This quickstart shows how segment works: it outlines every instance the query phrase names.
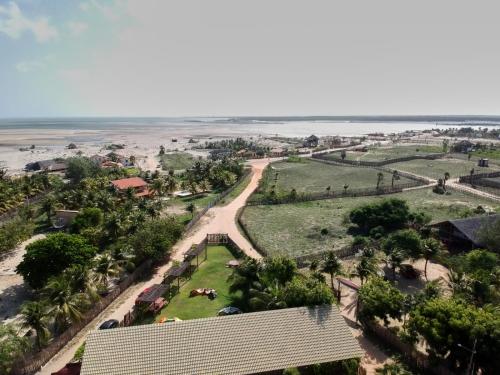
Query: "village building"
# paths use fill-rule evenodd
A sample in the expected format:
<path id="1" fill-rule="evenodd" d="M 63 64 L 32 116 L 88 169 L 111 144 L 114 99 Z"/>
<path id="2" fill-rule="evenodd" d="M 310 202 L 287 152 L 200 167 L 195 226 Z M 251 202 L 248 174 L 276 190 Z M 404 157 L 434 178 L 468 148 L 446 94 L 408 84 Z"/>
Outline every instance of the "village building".
<path id="1" fill-rule="evenodd" d="M 187 375 L 194 374 L 267 374 L 293 367 L 302 368 L 316 364 L 334 362 L 363 356 L 363 352 L 336 306 L 325 305 L 316 307 L 302 307 L 190 320 L 169 323 L 144 325 L 108 330 L 99 330 L 91 332 L 87 339 L 81 370 L 81 375 L 99 375 L 138 374 L 143 373 Z"/>
<path id="2" fill-rule="evenodd" d="M 474 143 L 471 142 L 467 140 L 462 140 L 458 142 L 454 144 L 453 143 L 452 149 L 454 152 L 465 153 L 466 153 L 474 151 Z"/>
<path id="3" fill-rule="evenodd" d="M 304 139 L 303 144 L 304 148 L 305 147 L 313 148 L 318 147 L 319 142 L 319 138 L 317 136 L 313 135 L 310 136 Z"/>
<path id="4" fill-rule="evenodd" d="M 25 167 L 25 171 L 36 171 L 57 172 L 64 172 L 67 168 L 67 163 L 63 160 L 49 159 L 51 160 L 45 160 L 29 163 Z"/>
<path id="5" fill-rule="evenodd" d="M 116 189 L 121 192 L 125 192 L 129 189 L 133 189 L 136 197 L 147 197 L 151 195 L 148 185 L 142 178 L 138 177 L 132 177 L 130 178 L 120 179 L 111 181 L 112 186 Z"/>
<path id="6" fill-rule="evenodd" d="M 452 220 L 448 220 L 433 224 L 432 227 L 437 228 L 441 239 L 451 251 L 465 251 L 485 247 L 480 237 L 480 229 L 485 225 L 490 225 L 497 220 L 500 220 L 500 214 L 494 214 L 494 215 L 470 217 L 470 218 Z"/>
<path id="7" fill-rule="evenodd" d="M 287 150 L 283 148 L 279 147 L 275 147 L 277 148 L 273 148 L 269 151 L 269 155 L 272 157 L 282 157 L 287 155 Z"/>

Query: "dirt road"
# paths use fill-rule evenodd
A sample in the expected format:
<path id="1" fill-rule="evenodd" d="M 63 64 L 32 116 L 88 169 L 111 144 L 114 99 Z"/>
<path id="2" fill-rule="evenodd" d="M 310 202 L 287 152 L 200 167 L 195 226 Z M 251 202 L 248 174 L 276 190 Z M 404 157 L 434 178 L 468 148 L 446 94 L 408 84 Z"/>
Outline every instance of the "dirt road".
<path id="1" fill-rule="evenodd" d="M 247 255 L 256 258 L 261 258 L 260 254 L 254 249 L 244 236 L 238 230 L 235 218 L 240 208 L 244 206 L 247 199 L 257 187 L 264 168 L 269 164 L 270 159 L 260 159 L 249 162 L 252 169 L 251 181 L 241 194 L 226 206 L 214 207 L 174 246 L 172 260 L 183 261 L 183 254 L 194 244 L 200 243 L 208 233 L 227 233 Z M 164 273 L 171 267 L 172 262 L 157 269 L 150 279 L 131 286 L 118 297 L 97 317 L 81 331 L 57 354 L 43 367 L 39 374 L 50 374 L 64 367 L 72 358 L 79 346 L 83 344 L 88 334 L 95 329 L 104 321 L 110 319 L 122 320 L 124 315 L 134 307 L 135 299 L 141 291 L 150 286 L 162 282 Z"/>

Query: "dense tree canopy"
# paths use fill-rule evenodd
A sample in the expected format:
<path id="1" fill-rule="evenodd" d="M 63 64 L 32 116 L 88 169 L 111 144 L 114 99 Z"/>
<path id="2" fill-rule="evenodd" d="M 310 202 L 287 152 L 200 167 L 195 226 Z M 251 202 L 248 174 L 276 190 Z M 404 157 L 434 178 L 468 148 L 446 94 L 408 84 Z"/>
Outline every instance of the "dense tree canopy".
<path id="1" fill-rule="evenodd" d="M 78 183 L 85 178 L 90 177 L 95 177 L 99 172 L 99 167 L 92 161 L 86 157 L 71 157 L 66 160 L 67 164 L 66 177 L 70 178 L 73 183 Z"/>
<path id="2" fill-rule="evenodd" d="M 82 230 L 102 225 L 103 221 L 103 214 L 101 209 L 94 207 L 86 207 L 74 218 L 71 224 L 71 231 L 75 233 L 80 233 Z"/>
<path id="3" fill-rule="evenodd" d="M 415 259 L 417 259 L 422 256 L 423 247 L 423 243 L 419 233 L 412 229 L 404 229 L 391 233 L 388 237 L 383 243 L 383 247 L 384 251 L 388 254 L 395 250 L 400 250 L 408 257 Z"/>
<path id="4" fill-rule="evenodd" d="M 497 354 L 500 347 L 500 313 L 494 309 L 489 310 L 476 307 L 459 300 L 437 298 L 428 300 L 423 304 L 417 306 L 410 314 L 410 320 L 408 324 L 409 331 L 419 335 L 424 338 L 429 346 L 428 350 L 432 355 L 442 358 L 448 357 L 452 362 L 456 359 L 462 368 L 466 367 L 470 357 L 470 352 L 458 346 L 458 344 L 471 349 L 474 345 L 474 340 L 477 339 L 476 354 L 476 360 L 478 365 L 489 373 L 494 374 L 500 370 L 500 359 Z"/>
<path id="5" fill-rule="evenodd" d="M 500 253 L 500 219 L 498 219 L 492 223 L 485 225 L 480 229 L 479 233 L 479 237 L 488 249 L 497 253 Z"/>
<path id="6" fill-rule="evenodd" d="M 12 326 L 4 324 L 0 324 L 0 374 L 8 374 L 11 372 L 13 363 L 29 348 L 29 342 L 28 338 L 19 336 L 17 330 L 12 327 Z"/>
<path id="7" fill-rule="evenodd" d="M 180 237 L 182 233 L 182 226 L 173 218 L 164 218 L 148 222 L 127 240 L 132 249 L 133 247 L 137 265 L 146 259 L 150 258 L 154 260 L 160 260 L 168 254 L 175 243 Z"/>
<path id="8" fill-rule="evenodd" d="M 378 277 L 372 278 L 360 288 L 359 293 L 360 308 L 359 315 L 360 319 L 372 320 L 376 318 L 382 319 L 386 325 L 389 323 L 389 318 L 396 319 L 401 319 L 404 297 L 402 293 L 391 284 Z"/>
<path id="9" fill-rule="evenodd" d="M 58 275 L 67 268 L 75 264 L 79 264 L 84 265 L 89 263 L 96 253 L 96 248 L 90 245 L 80 236 L 62 233 L 59 233 L 50 235 L 27 246 L 25 254 L 22 261 L 17 268 L 17 272 L 23 276 L 26 282 L 36 289 L 43 287 L 49 278 Z"/>
<path id="10" fill-rule="evenodd" d="M 391 198 L 375 203 L 366 204 L 356 208 L 350 212 L 350 218 L 351 222 L 357 225 L 361 229 L 366 232 L 375 227 L 382 226 L 387 231 L 404 228 L 407 224 L 410 218 L 410 211 L 406 201 L 399 199 Z"/>

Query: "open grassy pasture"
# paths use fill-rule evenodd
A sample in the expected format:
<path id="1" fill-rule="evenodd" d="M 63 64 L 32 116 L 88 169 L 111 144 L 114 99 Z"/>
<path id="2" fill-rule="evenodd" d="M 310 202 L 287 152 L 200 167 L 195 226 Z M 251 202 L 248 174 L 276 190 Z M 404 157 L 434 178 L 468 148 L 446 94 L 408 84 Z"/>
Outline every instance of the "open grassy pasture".
<path id="1" fill-rule="evenodd" d="M 352 160 L 375 161 L 381 161 L 415 155 L 428 155 L 434 153 L 438 153 L 442 152 L 442 147 L 438 146 L 424 145 L 407 145 L 403 146 L 375 147 L 368 148 L 368 152 L 363 152 L 347 151 L 346 159 Z M 340 158 L 340 152 L 339 152 L 329 154 L 329 158 L 333 160 Z"/>
<path id="2" fill-rule="evenodd" d="M 243 223 L 250 234 L 260 246 L 271 254 L 284 253 L 294 256 L 337 248 L 350 244 L 353 236 L 348 233 L 349 225 L 344 219 L 352 209 L 365 203 L 372 202 L 391 197 L 405 199 L 413 210 L 424 211 L 432 216 L 434 221 L 461 217 L 471 213 L 473 209 L 480 205 L 487 209 L 498 210 L 500 206 L 492 201 L 453 191 L 451 195 L 437 195 L 429 188 L 383 196 L 344 198 L 292 204 L 260 206 L 250 206 L 245 208 L 242 218 Z M 320 233 L 323 227 L 329 231 L 325 236 Z"/>
<path id="3" fill-rule="evenodd" d="M 182 170 L 190 168 L 194 164 L 196 157 L 188 153 L 184 152 L 177 152 L 175 153 L 171 153 L 160 156 L 160 163 L 163 170 Z"/>
<path id="4" fill-rule="evenodd" d="M 226 281 L 233 271 L 226 267 L 226 263 L 235 258 L 225 246 L 210 246 L 208 249 L 208 258 L 205 262 L 201 263 L 199 269 L 193 273 L 192 278 L 182 286 L 179 293 L 173 297 L 169 304 L 154 318 L 157 323 L 162 317 L 172 318 L 177 317 L 183 320 L 210 317 L 216 316 L 217 312 L 224 307 L 231 305 L 233 299 L 239 296 L 229 292 L 229 283 Z M 214 300 L 210 300 L 205 296 L 189 297 L 190 291 L 199 288 L 211 288 L 215 289 L 218 295 Z"/>
<path id="5" fill-rule="evenodd" d="M 389 164 L 388 167 L 417 174 L 436 179 L 443 178 L 445 172 L 449 172 L 452 178 L 456 178 L 462 175 L 468 175 L 473 167 L 476 173 L 484 173 L 498 171 L 500 166 L 493 164 L 487 168 L 477 167 L 477 161 L 467 161 L 466 159 L 448 158 L 444 159 L 430 160 L 422 160 L 424 159 Z"/>
<path id="6" fill-rule="evenodd" d="M 301 159 L 301 162 L 290 162 L 284 161 L 271 164 L 272 169 L 265 183 L 265 189 L 269 190 L 274 183 L 275 179 L 275 174 L 278 173 L 278 177 L 276 187 L 278 191 L 288 191 L 295 189 L 299 192 L 324 192 L 327 187 L 331 186 L 331 192 L 342 192 L 344 184 L 348 184 L 350 189 L 367 188 L 376 188 L 377 182 L 377 176 L 380 171 L 375 169 L 338 165 L 333 165 L 320 162 L 309 159 Z M 384 179 L 381 186 L 390 186 L 392 177 L 390 173 L 384 173 Z M 395 185 L 408 183 L 412 181 L 402 177 L 401 180 L 395 181 Z"/>

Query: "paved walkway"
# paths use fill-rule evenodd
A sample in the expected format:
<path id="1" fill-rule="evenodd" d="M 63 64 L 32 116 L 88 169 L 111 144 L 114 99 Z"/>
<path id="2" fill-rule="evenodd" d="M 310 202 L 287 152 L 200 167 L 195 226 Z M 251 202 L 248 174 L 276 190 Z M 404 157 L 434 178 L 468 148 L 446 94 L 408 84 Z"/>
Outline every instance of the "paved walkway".
<path id="1" fill-rule="evenodd" d="M 235 220 L 238 212 L 245 204 L 247 199 L 257 187 L 263 171 L 272 159 L 259 159 L 248 162 L 252 169 L 251 181 L 239 196 L 225 206 L 217 206 L 210 209 L 206 215 L 174 246 L 172 260 L 182 261 L 184 252 L 190 249 L 191 245 L 199 243 L 205 238 L 208 233 L 227 233 L 247 255 L 256 258 L 261 258 L 260 254 L 254 249 L 248 241 L 239 231 Z M 172 261 L 165 265 L 158 268 L 150 279 L 132 285 L 119 296 L 100 314 L 74 337 L 70 342 L 43 367 L 39 374 L 50 374 L 64 367 L 72 358 L 75 352 L 84 342 L 88 334 L 95 329 L 104 321 L 110 319 L 122 320 L 124 315 L 134 307 L 135 299 L 140 292 L 151 285 L 162 282 L 164 273 L 171 267 Z"/>

